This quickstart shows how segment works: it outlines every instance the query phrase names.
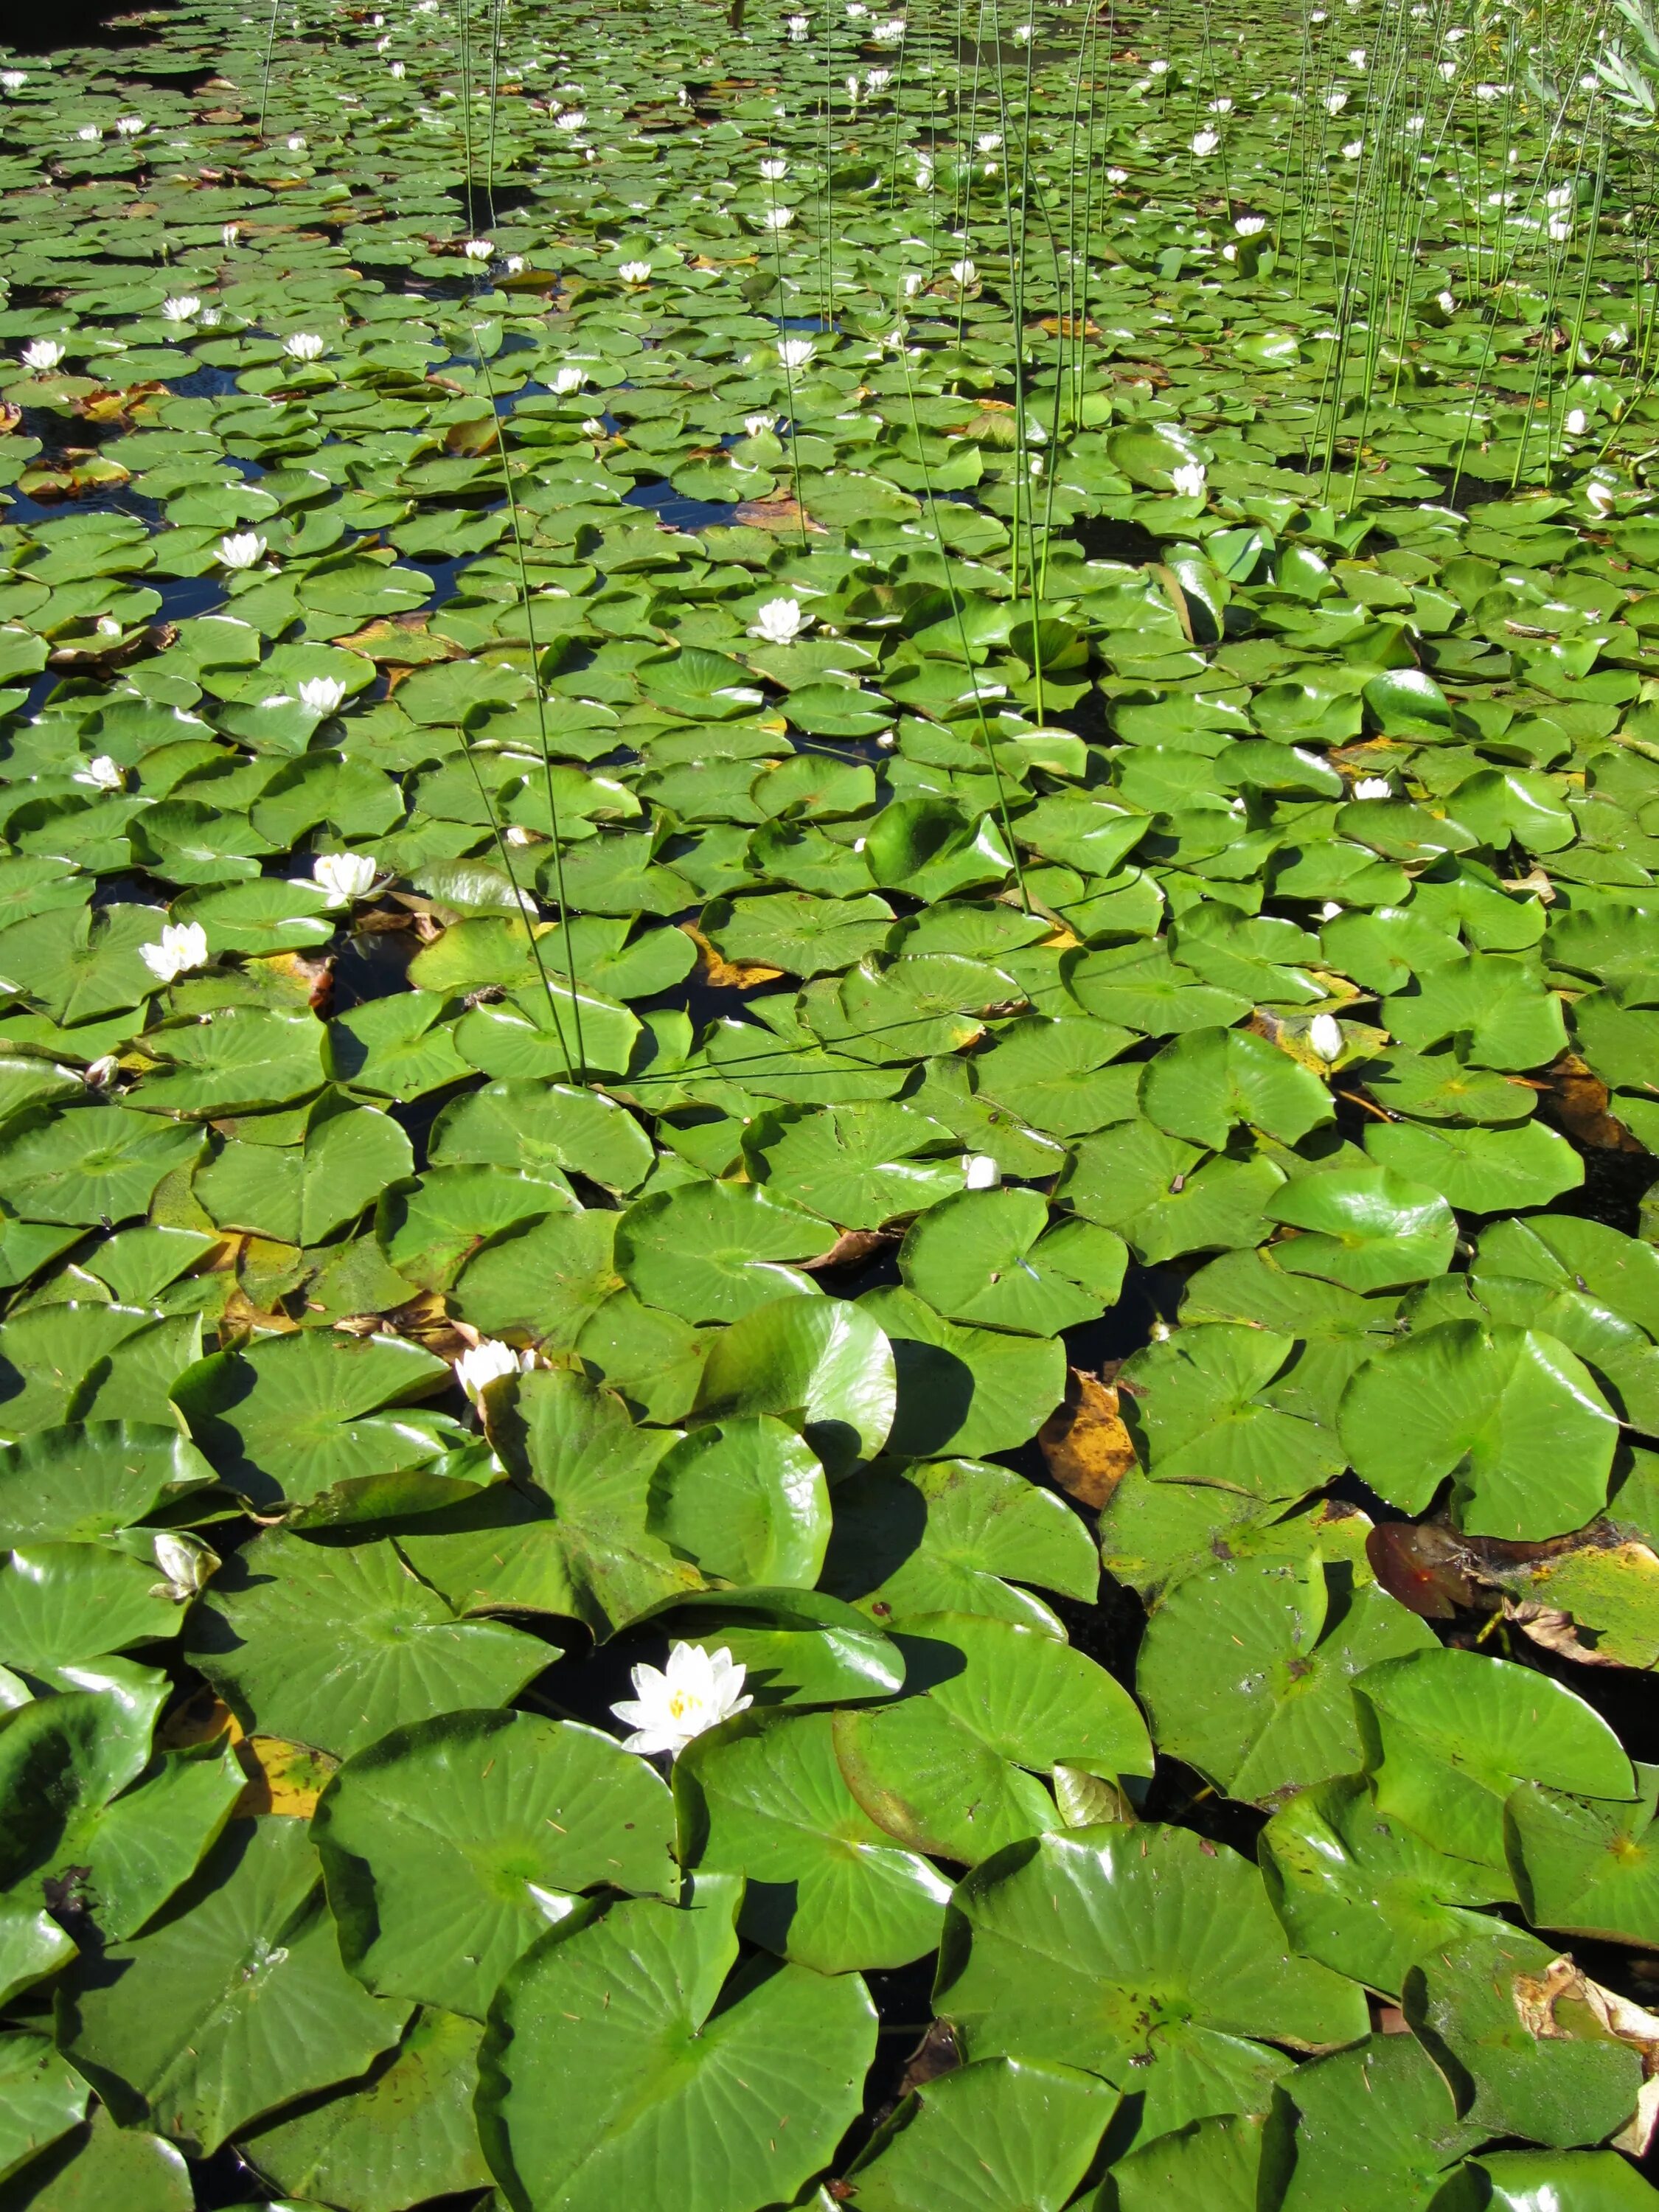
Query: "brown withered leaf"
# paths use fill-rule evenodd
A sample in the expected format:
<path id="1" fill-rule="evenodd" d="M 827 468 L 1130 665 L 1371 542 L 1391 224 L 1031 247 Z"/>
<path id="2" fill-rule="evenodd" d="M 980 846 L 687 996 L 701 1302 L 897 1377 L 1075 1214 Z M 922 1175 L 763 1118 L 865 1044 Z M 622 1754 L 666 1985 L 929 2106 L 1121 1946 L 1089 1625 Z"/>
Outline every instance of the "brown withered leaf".
<path id="1" fill-rule="evenodd" d="M 843 1230 L 824 1254 L 799 1263 L 805 1271 L 819 1271 L 862 1265 L 876 1255 L 896 1246 L 900 1240 L 896 1235 L 878 1231 Z"/>
<path id="2" fill-rule="evenodd" d="M 1121 1415 L 1118 1389 L 1093 1373 L 1072 1368 L 1068 1374 L 1065 1401 L 1041 1428 L 1037 1437 L 1051 1480 L 1071 1497 L 1093 1510 L 1107 1505 L 1123 1476 L 1137 1463 L 1134 1446 Z"/>
<path id="3" fill-rule="evenodd" d="M 106 641 L 101 649 L 94 649 L 92 641 L 61 647 L 50 654 L 49 666 L 69 672 L 82 671 L 95 675 L 168 650 L 176 641 L 179 634 L 176 624 L 166 621 L 134 630 L 120 638 Z"/>
<path id="4" fill-rule="evenodd" d="M 1478 1562 L 1463 1540 L 1435 1524 L 1383 1523 L 1374 1525 L 1366 1536 L 1366 1557 L 1379 1583 L 1387 1593 L 1425 1620 L 1451 1620 L 1458 1609 L 1473 1607 L 1477 1601 Z"/>
<path id="5" fill-rule="evenodd" d="M 1607 2035 L 1634 2050 L 1642 2061 L 1644 2079 L 1634 2118 L 1613 2141 L 1614 2147 L 1638 2158 L 1647 2154 L 1659 2124 L 1659 2017 L 1587 1977 L 1569 1955 L 1553 1959 L 1537 1977 L 1517 1972 L 1513 1978 L 1512 1995 L 1520 2026 L 1538 2041 L 1583 2039 L 1583 2015 L 1587 2011 Z M 1565 2019 L 1558 2017 L 1557 2008 L 1564 2004 L 1569 2008 Z"/>
<path id="6" fill-rule="evenodd" d="M 900 2098 L 928 2083 L 959 2069 L 963 2062 L 953 2030 L 945 2021 L 935 2020 L 931 2023 L 915 2050 L 911 2053 L 897 2090 Z"/>
<path id="7" fill-rule="evenodd" d="M 500 445 L 500 419 L 493 413 L 449 424 L 445 433 L 444 444 L 446 452 L 453 456 L 477 456 L 495 450 Z"/>
<path id="8" fill-rule="evenodd" d="M 1568 1135 L 1591 1148 L 1640 1153 L 1646 1148 L 1611 1112 L 1609 1090 L 1577 1054 L 1566 1053 L 1547 1069 L 1540 1088 L 1552 1109 L 1552 1118 Z"/>
<path id="9" fill-rule="evenodd" d="M 793 497 L 786 495 L 740 502 L 734 507 L 734 520 L 739 525 L 783 533 L 805 532 L 823 534 L 823 526 L 815 522 Z"/>
<path id="10" fill-rule="evenodd" d="M 241 1739 L 236 1745 L 237 1759 L 249 1778 L 233 1810 L 232 1818 L 246 1819 L 268 1814 L 310 1820 L 324 1789 L 341 1763 L 330 1753 L 274 1737 L 256 1735 Z"/>
<path id="11" fill-rule="evenodd" d="M 695 925 L 687 922 L 679 925 L 698 949 L 697 981 L 708 988 L 745 988 L 779 979 L 786 971 L 762 963 L 727 961 Z"/>

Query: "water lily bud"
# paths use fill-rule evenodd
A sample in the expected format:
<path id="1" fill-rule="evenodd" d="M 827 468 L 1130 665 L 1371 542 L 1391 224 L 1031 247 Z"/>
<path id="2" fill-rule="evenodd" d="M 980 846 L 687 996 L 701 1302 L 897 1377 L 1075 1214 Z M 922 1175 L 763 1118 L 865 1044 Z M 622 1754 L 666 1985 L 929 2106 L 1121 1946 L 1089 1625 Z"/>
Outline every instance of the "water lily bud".
<path id="1" fill-rule="evenodd" d="M 175 1604 L 187 1604 L 206 1583 L 220 1563 L 215 1554 L 200 1540 L 167 1531 L 157 1531 L 151 1540 L 152 1557 L 164 1580 L 155 1594 L 169 1596 Z"/>
<path id="2" fill-rule="evenodd" d="M 1002 1182 L 1002 1170 L 997 1160 L 990 1155 L 980 1153 L 965 1153 L 961 1159 L 965 1187 L 969 1192 L 998 1188 Z"/>
<path id="3" fill-rule="evenodd" d="M 88 1088 L 99 1091 L 106 1091 L 119 1073 L 119 1061 L 113 1053 L 102 1055 L 90 1062 L 83 1072 L 83 1080 Z"/>
<path id="4" fill-rule="evenodd" d="M 483 1390 L 491 1382 L 530 1370 L 534 1361 L 534 1352 L 520 1352 L 499 1340 L 484 1338 L 465 1352 L 455 1363 L 456 1377 L 470 1401 L 476 1407 L 480 1404 Z"/>
<path id="5" fill-rule="evenodd" d="M 1310 1048 L 1319 1058 L 1328 1063 L 1339 1060 L 1345 1048 L 1345 1041 L 1340 1024 L 1329 1013 L 1321 1013 L 1311 1019 L 1307 1034 Z"/>

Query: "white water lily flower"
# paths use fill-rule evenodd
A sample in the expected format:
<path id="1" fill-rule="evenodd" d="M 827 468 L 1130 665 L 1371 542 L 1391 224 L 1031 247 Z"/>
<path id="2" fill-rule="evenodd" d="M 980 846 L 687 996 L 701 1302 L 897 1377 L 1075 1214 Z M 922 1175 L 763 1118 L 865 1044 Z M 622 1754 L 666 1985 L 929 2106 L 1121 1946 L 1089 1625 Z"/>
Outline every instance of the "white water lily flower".
<path id="1" fill-rule="evenodd" d="M 1237 217 L 1233 226 L 1237 235 L 1246 239 L 1258 235 L 1266 228 L 1266 217 L 1259 215 L 1249 215 Z"/>
<path id="2" fill-rule="evenodd" d="M 1617 499 L 1613 487 L 1599 480 L 1592 479 L 1584 485 L 1585 500 L 1597 517 L 1604 518 L 1611 513 Z"/>
<path id="3" fill-rule="evenodd" d="M 1346 88 L 1337 88 L 1323 95 L 1323 104 L 1327 112 L 1334 117 L 1340 113 L 1347 104 L 1349 96 Z"/>
<path id="4" fill-rule="evenodd" d="M 763 181 L 772 183 L 782 181 L 788 173 L 789 163 L 785 158 L 771 157 L 762 161 L 759 165 L 759 175 Z"/>
<path id="5" fill-rule="evenodd" d="M 1000 1164 L 992 1155 L 979 1153 L 966 1153 L 962 1156 L 960 1164 L 964 1177 L 965 1187 L 969 1191 L 988 1190 L 999 1188 L 1003 1178 Z"/>
<path id="6" fill-rule="evenodd" d="M 27 72 L 21 70 L 9 70 L 0 72 L 0 84 L 9 94 L 19 90 L 27 81 Z"/>
<path id="7" fill-rule="evenodd" d="M 533 1352 L 527 1350 L 521 1353 L 499 1340 L 484 1338 L 462 1353 L 455 1364 L 456 1376 L 469 1401 L 476 1407 L 480 1403 L 483 1392 L 489 1383 L 510 1375 L 529 1371 L 534 1362 Z"/>
<path id="8" fill-rule="evenodd" d="M 570 396 L 581 389 L 586 380 L 586 372 L 577 365 L 563 365 L 555 372 L 549 388 L 555 396 L 564 397 Z"/>
<path id="9" fill-rule="evenodd" d="M 1334 1062 L 1340 1057 L 1345 1048 L 1345 1040 L 1340 1023 L 1328 1012 L 1313 1017 L 1307 1033 L 1310 1048 L 1321 1059 L 1328 1063 Z"/>
<path id="10" fill-rule="evenodd" d="M 1494 83 L 1482 82 L 1476 84 L 1474 88 L 1475 99 L 1484 103 L 1489 103 L 1502 96 L 1503 88 Z"/>
<path id="11" fill-rule="evenodd" d="M 100 127 L 94 123 L 79 127 L 76 135 L 80 141 L 89 143 L 100 143 L 103 135 Z"/>
<path id="12" fill-rule="evenodd" d="M 187 323 L 199 313 L 202 303 L 198 296 L 190 295 L 165 298 L 161 304 L 160 313 L 164 320 L 177 324 Z"/>
<path id="13" fill-rule="evenodd" d="M 1319 918 L 1322 922 L 1333 920 L 1342 915 L 1345 910 L 1340 902 L 1334 900 L 1327 900 L 1322 906 L 1319 912 Z"/>
<path id="14" fill-rule="evenodd" d="M 1155 58 L 1147 64 L 1150 73 L 1155 76 L 1160 76 L 1168 72 L 1171 64 L 1166 58 Z"/>
<path id="15" fill-rule="evenodd" d="M 118 135 L 125 138 L 130 138 L 141 134 L 146 126 L 143 118 L 136 116 L 128 116 L 118 119 L 114 126 Z"/>
<path id="16" fill-rule="evenodd" d="M 1365 70 L 1367 60 L 1367 50 L 1362 47 L 1349 49 L 1346 58 L 1348 63 L 1357 70 Z"/>
<path id="17" fill-rule="evenodd" d="M 776 349 L 780 363 L 787 370 L 792 372 L 807 368 L 815 357 L 817 349 L 813 340 L 809 337 L 793 337 L 779 341 Z"/>
<path id="18" fill-rule="evenodd" d="M 877 68 L 867 70 L 865 82 L 866 93 L 872 97 L 880 95 L 891 82 L 892 72 L 884 68 Z"/>
<path id="19" fill-rule="evenodd" d="M 1387 778 L 1374 776 L 1358 778 L 1352 786 L 1352 796 L 1354 800 L 1385 800 L 1393 797 L 1392 786 Z"/>
<path id="20" fill-rule="evenodd" d="M 1207 157 L 1217 150 L 1221 143 L 1219 134 L 1212 129 L 1206 128 L 1194 134 L 1189 143 L 1192 154 L 1201 158 Z"/>
<path id="21" fill-rule="evenodd" d="M 915 181 L 918 190 L 925 192 L 933 191 L 935 180 L 933 166 L 929 162 L 923 161 L 918 163 Z"/>
<path id="22" fill-rule="evenodd" d="M 563 110 L 556 118 L 556 127 L 564 132 L 574 133 L 581 130 L 586 123 L 586 112 L 579 107 Z"/>
<path id="23" fill-rule="evenodd" d="M 511 276 L 520 275 L 527 264 L 525 257 L 514 255 L 506 258 L 504 267 L 507 274 Z"/>
<path id="24" fill-rule="evenodd" d="M 1204 495 L 1206 485 L 1206 471 L 1203 463 L 1194 462 L 1180 465 L 1171 472 L 1172 488 L 1176 494 L 1183 497 L 1200 497 Z"/>
<path id="25" fill-rule="evenodd" d="M 635 1698 L 614 1704 L 611 1710 L 617 1719 L 633 1728 L 622 1747 L 645 1757 L 663 1752 L 677 1757 L 694 1738 L 750 1706 L 752 1697 L 741 1693 L 747 1668 L 733 1661 L 727 1647 L 711 1653 L 700 1645 L 676 1643 L 671 1647 L 665 1671 L 641 1664 L 631 1670 Z"/>
<path id="26" fill-rule="evenodd" d="M 76 772 L 71 779 L 76 783 L 105 792 L 113 792 L 124 789 L 125 772 L 109 755 L 94 757 L 84 769 Z"/>
<path id="27" fill-rule="evenodd" d="M 770 413 L 753 413 L 744 417 L 744 428 L 746 434 L 752 438 L 773 428 L 775 418 Z"/>
<path id="28" fill-rule="evenodd" d="M 1448 289 L 1437 295 L 1437 303 L 1443 313 L 1449 316 L 1455 311 L 1457 304 L 1455 295 Z"/>
<path id="29" fill-rule="evenodd" d="M 393 79 L 400 80 L 406 76 L 406 65 L 402 60 L 393 60 L 389 65 L 389 73 Z"/>
<path id="30" fill-rule="evenodd" d="M 1568 411 L 1564 422 L 1564 429 L 1568 435 L 1577 436 L 1583 434 L 1588 427 L 1588 416 L 1583 409 L 1573 409 Z"/>
<path id="31" fill-rule="evenodd" d="M 1564 244 L 1572 237 L 1573 226 L 1570 220 L 1560 217 L 1550 219 L 1547 226 L 1547 235 L 1552 241 Z"/>
<path id="32" fill-rule="evenodd" d="M 1363 140 L 1357 139 L 1343 144 L 1340 149 L 1343 155 L 1349 160 L 1358 159 L 1363 150 Z"/>
<path id="33" fill-rule="evenodd" d="M 590 416 L 584 419 L 580 426 L 583 434 L 593 439 L 604 439 L 609 434 L 602 417 Z"/>
<path id="34" fill-rule="evenodd" d="M 982 155 L 989 155 L 999 150 L 1003 145 L 1002 134 L 991 132 L 980 135 L 975 140 L 976 149 Z"/>
<path id="35" fill-rule="evenodd" d="M 506 843 L 515 848 L 526 847 L 538 841 L 537 833 L 521 824 L 514 823 L 508 826 L 505 833 Z"/>
<path id="36" fill-rule="evenodd" d="M 222 246 L 227 249 L 234 248 L 238 242 L 240 234 L 240 226 L 233 221 L 222 225 L 221 235 Z"/>
<path id="37" fill-rule="evenodd" d="M 796 211 L 792 208 L 780 205 L 768 210 L 763 219 L 766 229 L 778 233 L 787 228 L 794 222 Z"/>
<path id="38" fill-rule="evenodd" d="M 763 603 L 758 609 L 756 621 L 748 632 L 770 645 L 783 646 L 794 642 L 811 622 L 812 617 L 805 613 L 799 602 L 793 599 L 780 597 Z"/>
<path id="39" fill-rule="evenodd" d="M 904 38 L 907 26 L 904 19 L 894 18 L 873 27 L 870 35 L 876 43 L 885 45 L 897 44 Z"/>
<path id="40" fill-rule="evenodd" d="M 652 272 L 652 265 L 649 261 L 630 260 L 621 264 L 618 272 L 623 282 L 631 285 L 644 284 L 649 281 Z"/>
<path id="41" fill-rule="evenodd" d="M 304 135 L 295 134 L 289 137 L 287 142 L 288 150 L 295 152 L 301 152 L 307 149 L 307 142 Z"/>
<path id="42" fill-rule="evenodd" d="M 465 258 L 475 263 L 487 263 L 492 259 L 495 252 L 494 242 L 487 239 L 471 238 L 463 242 L 462 252 Z"/>
<path id="43" fill-rule="evenodd" d="M 330 908 L 343 906 L 365 896 L 373 886 L 379 870 L 371 855 L 356 853 L 319 854 L 313 861 L 313 874 L 315 884 L 325 893 Z"/>
<path id="44" fill-rule="evenodd" d="M 140 957 L 154 975 L 164 983 L 170 983 L 180 975 L 204 965 L 209 958 L 205 928 L 194 922 L 183 924 L 164 923 L 159 941 L 138 947 Z"/>
<path id="45" fill-rule="evenodd" d="M 257 566 L 267 552 L 267 541 L 264 537 L 253 532 L 227 534 L 221 539 L 216 551 L 216 557 L 220 565 L 231 571 L 246 571 Z"/>
<path id="46" fill-rule="evenodd" d="M 845 80 L 846 88 L 852 105 L 856 107 L 859 100 L 860 90 L 860 82 L 856 74 L 849 74 Z"/>
<path id="47" fill-rule="evenodd" d="M 1115 185 L 1121 185 L 1128 180 L 1128 172 L 1120 167 L 1114 167 L 1108 168 L 1105 173 L 1108 181 Z"/>
<path id="48" fill-rule="evenodd" d="M 975 263 L 970 258 L 964 258 L 951 264 L 948 272 L 953 282 L 962 289 L 966 290 L 977 281 L 979 273 Z"/>
<path id="49" fill-rule="evenodd" d="M 1033 35 L 1033 26 L 1029 23 L 1014 27 L 1012 34 L 1016 42 L 1021 44 L 1029 44 Z"/>
<path id="50" fill-rule="evenodd" d="M 326 716 L 337 712 L 347 696 L 346 684 L 339 679 L 329 676 L 303 680 L 298 686 L 297 695 L 300 703 L 308 710 Z"/>
<path id="51" fill-rule="evenodd" d="M 794 15 L 787 19 L 787 26 L 791 41 L 802 42 L 808 37 L 810 27 L 810 19 L 803 15 Z"/>
<path id="52" fill-rule="evenodd" d="M 119 1073 L 119 1060 L 113 1053 L 102 1055 L 90 1062 L 83 1072 L 83 1081 L 88 1089 L 106 1091 Z"/>
<path id="53" fill-rule="evenodd" d="M 67 349 L 62 343 L 51 339 L 36 339 L 23 349 L 21 357 L 22 365 L 36 372 L 47 372 L 56 368 L 64 358 Z"/>
<path id="54" fill-rule="evenodd" d="M 302 363 L 308 363 L 319 360 L 328 349 L 326 340 L 319 334 L 301 331 L 292 334 L 283 343 L 283 352 L 287 356 Z"/>

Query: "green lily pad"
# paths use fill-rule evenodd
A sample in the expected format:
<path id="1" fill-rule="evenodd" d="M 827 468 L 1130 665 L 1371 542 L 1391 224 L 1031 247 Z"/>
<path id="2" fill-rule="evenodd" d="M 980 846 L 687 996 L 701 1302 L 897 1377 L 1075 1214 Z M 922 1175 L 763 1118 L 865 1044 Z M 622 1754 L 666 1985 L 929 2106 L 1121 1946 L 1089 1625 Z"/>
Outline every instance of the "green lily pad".
<path id="1" fill-rule="evenodd" d="M 589 1728 L 518 1712 L 453 1712 L 393 1731 L 349 1759 L 328 1785 L 313 1825 L 346 1966 L 377 1996 L 405 1997 L 482 2020 L 506 1971 L 543 1933 L 570 1911 L 577 1893 L 602 1883 L 633 1893 L 674 1896 L 678 1877 L 670 1855 L 672 1815 L 666 1789 L 648 1765 Z"/>
<path id="2" fill-rule="evenodd" d="M 525 2203 L 561 2201 L 573 2212 L 596 2212 L 648 2191 L 670 2145 L 690 2139 L 720 2142 L 718 2168 L 686 2173 L 678 2185 L 686 2212 L 747 2212 L 788 2198 L 823 2164 L 856 2112 L 876 2037 L 876 2013 L 858 1975 L 823 1978 L 793 1963 L 769 1964 L 727 1982 L 738 1948 L 733 1923 L 742 1885 L 704 1876 L 688 1910 L 638 1899 L 574 1915 L 540 1941 L 511 1973 L 496 2001 L 480 2057 L 479 2130 L 492 2168 Z"/>

